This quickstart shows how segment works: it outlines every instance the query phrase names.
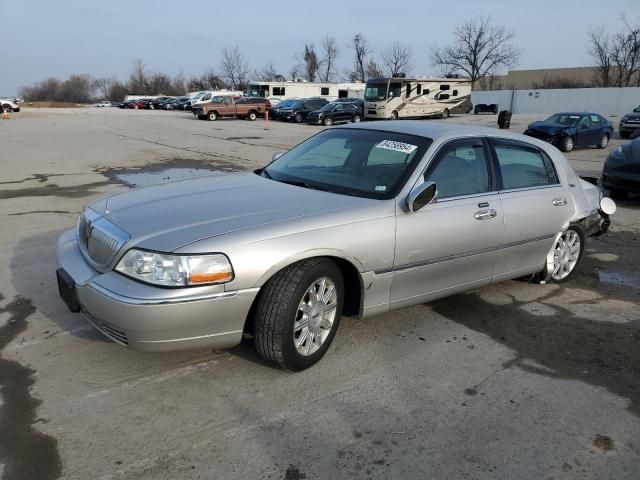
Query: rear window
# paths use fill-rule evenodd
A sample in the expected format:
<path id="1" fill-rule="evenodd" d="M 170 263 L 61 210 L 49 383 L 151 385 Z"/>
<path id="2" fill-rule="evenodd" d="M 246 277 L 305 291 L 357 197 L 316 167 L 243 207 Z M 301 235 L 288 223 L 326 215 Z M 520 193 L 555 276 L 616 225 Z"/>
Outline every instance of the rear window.
<path id="1" fill-rule="evenodd" d="M 502 182 L 502 190 L 507 190 L 539 187 L 559 184 L 559 179 L 553 163 L 546 154 L 536 148 L 515 142 L 508 142 L 501 140 L 494 140 L 494 146 L 497 156 Z"/>

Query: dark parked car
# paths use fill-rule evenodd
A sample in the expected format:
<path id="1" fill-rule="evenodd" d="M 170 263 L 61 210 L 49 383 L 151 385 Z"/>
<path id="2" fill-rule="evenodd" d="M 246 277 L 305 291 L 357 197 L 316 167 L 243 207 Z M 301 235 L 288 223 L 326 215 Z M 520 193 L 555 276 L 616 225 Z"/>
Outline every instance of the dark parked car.
<path id="1" fill-rule="evenodd" d="M 602 189 L 611 191 L 611 195 L 624 196 L 629 192 L 636 192 L 640 193 L 640 136 L 631 142 L 617 147 L 607 158 L 604 165 L 600 182 Z"/>
<path id="2" fill-rule="evenodd" d="M 308 113 L 307 118 L 307 123 L 312 124 L 322 124 L 326 126 L 334 125 L 334 123 L 347 122 L 357 123 L 361 120 L 362 116 L 361 110 L 353 103 L 341 102 L 334 102 L 325 105 L 321 108 Z"/>
<path id="3" fill-rule="evenodd" d="M 281 101 L 281 102 L 277 104 L 272 106 L 269 112 L 269 115 L 271 119 L 277 119 L 279 118 L 279 114 L 281 109 L 291 107 L 296 101 L 297 103 L 298 99 L 286 99 Z"/>
<path id="4" fill-rule="evenodd" d="M 473 109 L 475 115 L 479 114 L 480 113 L 485 113 L 498 114 L 498 105 L 496 104 L 477 104 Z"/>
<path id="5" fill-rule="evenodd" d="M 543 121 L 532 122 L 523 134 L 549 142 L 564 152 L 568 152 L 577 147 L 584 147 L 595 146 L 602 149 L 606 147 L 613 133 L 613 124 L 597 113 L 568 113 L 556 113 Z"/>
<path id="6" fill-rule="evenodd" d="M 361 118 L 365 118 L 364 111 L 364 100 L 360 98 L 352 98 L 346 97 L 348 98 L 339 98 L 333 101 L 333 102 L 344 103 L 351 103 L 357 106 L 360 110 L 361 114 Z"/>
<path id="7" fill-rule="evenodd" d="M 165 97 L 160 97 L 152 99 L 149 100 L 148 104 L 150 109 L 164 109 L 163 104 L 168 101 L 173 99 L 173 97 L 169 97 L 163 96 Z"/>
<path id="8" fill-rule="evenodd" d="M 295 101 L 291 106 L 280 108 L 278 118 L 285 121 L 294 121 L 297 123 L 301 123 L 306 120 L 308 113 L 318 109 L 329 103 L 326 99 L 318 98 L 311 99 L 304 99 Z"/>
<path id="9" fill-rule="evenodd" d="M 633 112 L 625 115 L 621 118 L 619 126 L 619 131 L 621 138 L 629 138 L 633 134 L 640 131 L 640 105 L 633 110 Z"/>

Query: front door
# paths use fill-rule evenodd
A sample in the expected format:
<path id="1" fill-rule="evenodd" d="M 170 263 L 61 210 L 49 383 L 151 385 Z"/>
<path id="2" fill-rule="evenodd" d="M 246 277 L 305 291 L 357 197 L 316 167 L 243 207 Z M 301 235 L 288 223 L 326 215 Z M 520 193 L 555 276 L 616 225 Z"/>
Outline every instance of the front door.
<path id="1" fill-rule="evenodd" d="M 577 131 L 576 146 L 583 147 L 591 146 L 599 143 L 602 128 L 598 125 L 593 125 L 589 116 L 585 116 L 579 121 Z"/>
<path id="2" fill-rule="evenodd" d="M 391 308 L 397 308 L 430 300 L 490 283 L 492 278 L 497 246 L 501 244 L 504 226 L 502 207 L 495 185 L 487 144 L 480 137 L 453 141 L 441 148 L 425 172 L 425 181 L 435 181 L 438 191 L 437 200 L 416 212 L 399 212 L 397 219 L 397 238 L 391 296 Z"/>

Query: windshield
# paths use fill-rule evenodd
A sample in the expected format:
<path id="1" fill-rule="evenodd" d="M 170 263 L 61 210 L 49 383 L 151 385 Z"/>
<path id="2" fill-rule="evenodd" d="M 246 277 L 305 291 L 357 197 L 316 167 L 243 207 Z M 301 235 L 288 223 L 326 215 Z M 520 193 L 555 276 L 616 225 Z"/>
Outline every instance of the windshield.
<path id="1" fill-rule="evenodd" d="M 633 112 L 638 113 L 640 113 L 640 106 L 636 107 L 633 111 Z"/>
<path id="2" fill-rule="evenodd" d="M 296 101 L 297 100 L 289 99 L 288 100 L 284 100 L 279 103 L 278 103 L 277 107 L 280 108 L 284 107 L 288 107 L 295 103 Z"/>
<path id="3" fill-rule="evenodd" d="M 376 101 L 385 100 L 387 93 L 387 82 L 383 83 L 367 83 L 365 90 L 365 100 L 372 101 Z"/>
<path id="4" fill-rule="evenodd" d="M 336 193 L 376 199 L 386 199 L 393 198 L 401 188 L 424 154 L 432 140 L 424 137 L 388 132 L 349 128 L 336 128 L 321 132 L 295 147 L 273 162 L 260 173 L 273 180 Z"/>
<path id="5" fill-rule="evenodd" d="M 580 115 L 560 114 L 555 114 L 545 120 L 545 123 L 552 123 L 568 127 L 574 127 L 580 119 Z"/>

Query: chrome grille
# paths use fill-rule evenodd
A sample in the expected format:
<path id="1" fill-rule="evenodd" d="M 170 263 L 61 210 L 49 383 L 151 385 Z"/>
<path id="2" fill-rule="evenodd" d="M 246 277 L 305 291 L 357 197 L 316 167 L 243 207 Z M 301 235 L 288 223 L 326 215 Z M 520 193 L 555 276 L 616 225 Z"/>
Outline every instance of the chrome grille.
<path id="1" fill-rule="evenodd" d="M 105 267 L 109 265 L 119 250 L 129 238 L 129 235 L 105 218 L 90 209 L 86 209 L 78 221 L 78 237 L 83 252 L 90 262 L 97 267 Z"/>
<path id="2" fill-rule="evenodd" d="M 123 345 L 128 346 L 128 339 L 127 334 L 123 332 L 116 329 L 108 324 L 97 319 L 88 312 L 83 309 L 83 312 L 90 323 L 97 329 L 106 336 L 115 342 Z"/>

